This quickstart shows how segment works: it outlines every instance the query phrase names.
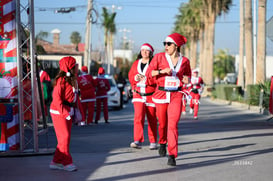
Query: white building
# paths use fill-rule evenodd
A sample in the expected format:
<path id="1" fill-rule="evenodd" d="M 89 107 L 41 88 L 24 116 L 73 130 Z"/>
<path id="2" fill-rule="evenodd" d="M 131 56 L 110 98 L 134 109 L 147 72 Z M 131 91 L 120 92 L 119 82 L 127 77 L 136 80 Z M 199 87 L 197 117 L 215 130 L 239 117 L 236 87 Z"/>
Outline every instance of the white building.
<path id="1" fill-rule="evenodd" d="M 271 77 L 272 75 L 273 77 L 273 56 L 266 56 L 266 63 L 265 67 L 266 71 L 266 79 L 270 79 Z M 239 55 L 235 55 L 235 70 L 238 76 L 239 64 Z M 246 57 L 244 57 L 244 66 L 246 69 Z"/>
<path id="2" fill-rule="evenodd" d="M 134 61 L 132 60 L 133 58 L 133 51 L 131 50 L 117 49 L 115 49 L 114 52 L 114 58 L 119 57 L 125 59 L 123 60 L 128 59 L 129 62 Z"/>

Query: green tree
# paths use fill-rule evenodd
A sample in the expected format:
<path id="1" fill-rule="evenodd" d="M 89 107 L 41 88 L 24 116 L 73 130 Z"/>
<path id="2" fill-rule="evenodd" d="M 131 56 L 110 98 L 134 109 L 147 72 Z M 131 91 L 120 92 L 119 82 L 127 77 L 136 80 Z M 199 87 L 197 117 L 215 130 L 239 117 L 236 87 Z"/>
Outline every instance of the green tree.
<path id="1" fill-rule="evenodd" d="M 202 25 L 200 14 L 201 4 L 202 6 L 202 1 L 196 0 L 191 0 L 190 3 L 182 3 L 179 9 L 179 13 L 176 17 L 177 19 L 175 23 L 175 27 L 174 31 L 184 35 L 188 40 L 187 44 L 187 48 L 191 47 L 190 48 L 189 51 L 189 55 L 187 55 L 190 59 L 192 68 L 196 68 L 197 64 L 197 46 L 199 35 L 200 30 Z"/>
<path id="2" fill-rule="evenodd" d="M 205 50 L 204 55 L 206 58 L 206 67 L 204 73 L 206 73 L 204 77 L 205 81 L 209 86 L 213 86 L 213 63 L 214 47 L 215 31 L 215 27 L 216 17 L 221 15 L 222 13 L 226 13 L 229 11 L 229 7 L 232 3 L 232 0 L 203 0 L 203 5 L 205 28 L 205 32 L 204 52 Z"/>
<path id="3" fill-rule="evenodd" d="M 75 31 L 71 33 L 70 40 L 72 44 L 76 45 L 76 50 L 78 50 L 78 45 L 81 41 L 81 37 L 79 32 Z"/>
<path id="4" fill-rule="evenodd" d="M 227 50 L 222 50 L 220 49 L 216 55 L 214 57 L 214 62 L 213 69 L 214 79 L 217 78 L 222 80 L 226 75 L 227 73 L 231 73 L 235 72 L 235 57 L 229 54 Z"/>
<path id="5" fill-rule="evenodd" d="M 38 39 L 44 40 L 42 39 L 47 38 L 49 33 L 44 31 L 40 31 L 36 36 L 35 38 L 35 42 L 36 44 Z"/>
<path id="6" fill-rule="evenodd" d="M 104 29 L 104 38 L 105 52 L 105 56 L 108 62 L 108 72 L 109 74 L 110 64 L 110 60 L 112 63 L 113 55 L 113 36 L 116 32 L 115 20 L 116 12 L 112 13 L 109 13 L 105 7 L 103 7 L 103 11 L 102 15 L 103 19 L 102 25 Z"/>

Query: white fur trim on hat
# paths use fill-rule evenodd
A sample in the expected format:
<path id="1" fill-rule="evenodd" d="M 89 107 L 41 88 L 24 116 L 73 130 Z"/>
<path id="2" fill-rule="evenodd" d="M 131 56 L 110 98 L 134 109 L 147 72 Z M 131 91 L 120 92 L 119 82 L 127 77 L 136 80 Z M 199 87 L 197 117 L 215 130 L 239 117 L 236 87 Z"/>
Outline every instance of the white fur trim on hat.
<path id="1" fill-rule="evenodd" d="M 199 70 L 200 69 L 196 68 L 192 70 L 192 74 L 193 73 L 197 72 L 198 74 Z"/>
<path id="2" fill-rule="evenodd" d="M 172 38 L 168 36 L 167 38 L 166 36 L 165 42 L 169 42 L 173 43 L 177 44 L 176 43 Z"/>
<path id="3" fill-rule="evenodd" d="M 143 49 L 147 50 L 152 51 L 152 50 L 149 46 L 145 45 L 143 46 L 141 46 L 141 51 Z"/>
<path id="4" fill-rule="evenodd" d="M 66 76 L 69 77 L 71 76 L 71 73 L 70 72 L 66 72 Z"/>

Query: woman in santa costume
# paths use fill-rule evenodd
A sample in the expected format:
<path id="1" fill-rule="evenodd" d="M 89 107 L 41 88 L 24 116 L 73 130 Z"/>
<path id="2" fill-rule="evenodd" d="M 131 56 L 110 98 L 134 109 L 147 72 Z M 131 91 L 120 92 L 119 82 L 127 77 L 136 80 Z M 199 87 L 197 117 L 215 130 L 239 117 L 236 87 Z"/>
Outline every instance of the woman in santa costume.
<path id="1" fill-rule="evenodd" d="M 150 149 L 157 149 L 157 121 L 156 114 L 155 105 L 152 100 L 152 95 L 155 90 L 155 85 L 151 85 L 152 83 L 148 83 L 148 79 L 146 78 L 145 74 L 148 68 L 149 64 L 152 59 L 154 50 L 150 44 L 146 43 L 141 46 L 141 50 L 136 60 L 133 64 L 129 72 L 128 77 L 132 87 L 133 93 L 133 97 L 132 101 L 134 105 L 134 141 L 129 145 L 133 148 L 141 148 L 142 142 L 144 142 L 144 136 L 143 131 L 145 118 L 145 114 L 147 115 L 148 125 L 148 135 L 150 143 Z"/>
<path id="2" fill-rule="evenodd" d="M 182 93 L 180 92 L 184 83 L 189 83 L 189 79 L 191 76 L 191 71 L 190 64 L 189 60 L 180 53 L 180 48 L 188 41 L 185 37 L 177 33 L 174 33 L 166 37 L 164 44 L 165 48 L 165 52 L 159 53 L 155 55 L 148 68 L 146 74 L 150 79 L 155 77 L 157 86 L 152 98 L 156 105 L 156 113 L 159 123 L 159 156 L 166 156 L 166 144 L 168 144 L 168 150 L 169 156 L 167 165 L 175 166 L 176 164 L 175 158 L 177 157 L 178 151 L 178 123 L 181 115 L 182 99 Z"/>
<path id="3" fill-rule="evenodd" d="M 50 107 L 50 111 L 58 143 L 52 162 L 50 164 L 50 169 L 59 169 L 69 171 L 74 171 L 78 169 L 73 163 L 71 155 L 69 149 L 71 134 L 72 121 L 75 107 L 77 106 L 77 102 L 79 102 L 78 90 L 76 74 L 76 59 L 70 56 L 62 58 L 59 62 L 60 67 L 60 71 L 54 80 L 53 99 Z M 81 104 L 78 105 L 81 106 Z"/>
<path id="4" fill-rule="evenodd" d="M 79 123 L 84 126 L 85 122 L 89 125 L 93 123 L 94 110 L 96 98 L 95 91 L 96 86 L 96 82 L 93 78 L 92 75 L 88 74 L 88 70 L 87 66 L 82 66 L 82 72 L 80 76 L 78 78 L 78 83 L 80 91 L 81 102 L 83 110 L 83 118 L 84 122 Z M 88 116 L 85 114 L 88 113 Z M 86 122 L 86 118 L 87 116 L 87 120 Z"/>
<path id="5" fill-rule="evenodd" d="M 194 113 L 194 119 L 198 119 L 198 114 L 199 106 L 201 95 L 203 91 L 204 87 L 204 83 L 202 78 L 199 76 L 198 75 L 198 69 L 194 69 L 192 72 L 191 83 L 191 89 L 190 94 L 192 98 L 190 102 L 190 114 Z"/>
<path id="6" fill-rule="evenodd" d="M 107 93 L 110 89 L 110 85 L 108 79 L 107 79 L 104 77 L 105 71 L 101 66 L 98 71 L 98 76 L 96 80 L 97 89 L 96 92 L 96 112 L 95 123 L 98 124 L 99 119 L 100 121 L 101 107 L 102 102 L 103 104 L 103 110 L 105 123 L 109 123 L 108 120 L 108 102 Z"/>

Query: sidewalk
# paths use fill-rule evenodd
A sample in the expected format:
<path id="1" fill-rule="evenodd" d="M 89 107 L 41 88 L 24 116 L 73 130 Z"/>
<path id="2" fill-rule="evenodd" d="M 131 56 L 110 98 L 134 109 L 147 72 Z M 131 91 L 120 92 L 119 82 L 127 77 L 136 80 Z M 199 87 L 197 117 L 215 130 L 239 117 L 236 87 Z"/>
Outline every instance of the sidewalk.
<path id="1" fill-rule="evenodd" d="M 195 181 L 232 181 L 230 180 L 250 181 L 254 180 L 273 181 L 273 174 L 272 176 L 273 165 L 272 161 L 273 155 L 273 125 L 266 122 L 267 116 L 262 115 L 246 110 L 227 105 L 204 98 L 201 101 L 200 111 L 198 120 L 193 120 L 192 115 L 181 116 L 181 120 L 179 123 L 179 136 L 178 141 L 179 147 L 176 167 L 167 166 L 167 157 L 158 157 L 158 150 L 149 150 L 149 144 L 147 138 L 147 123 L 145 126 L 145 141 L 142 149 L 133 149 L 128 146 L 132 140 L 133 135 L 133 107 L 130 102 L 125 109 L 121 111 L 110 111 L 110 124 L 105 124 L 101 121 L 98 125 L 79 127 L 74 126 L 72 130 L 71 151 L 73 159 L 78 168 L 78 172 L 70 172 L 51 170 L 48 167 L 53 155 L 17 157 L 0 157 L 0 180 L 19 181 L 57 181 L 61 180 L 70 181 L 84 181 L 88 180 L 103 181 L 113 180 L 160 181 L 172 180 L 176 181 L 186 180 Z M 50 148 L 54 148 L 56 143 L 54 131 L 51 126 L 48 136 Z"/>

